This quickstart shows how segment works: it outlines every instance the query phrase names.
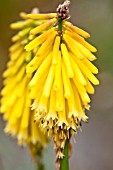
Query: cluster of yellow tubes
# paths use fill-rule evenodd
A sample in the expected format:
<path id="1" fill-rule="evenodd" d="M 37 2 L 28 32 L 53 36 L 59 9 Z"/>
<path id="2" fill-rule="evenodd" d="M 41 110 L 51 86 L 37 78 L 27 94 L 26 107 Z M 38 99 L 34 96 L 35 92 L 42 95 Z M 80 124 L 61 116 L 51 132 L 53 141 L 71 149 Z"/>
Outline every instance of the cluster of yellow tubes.
<path id="1" fill-rule="evenodd" d="M 94 94 L 94 89 L 93 85 L 98 85 L 99 83 L 98 79 L 93 75 L 98 73 L 98 69 L 91 62 L 97 58 L 91 53 L 96 51 L 97 49 L 84 40 L 90 37 L 88 33 L 77 27 L 65 20 L 62 21 L 62 32 L 59 32 L 58 18 L 56 13 L 44 14 L 28 14 L 22 13 L 21 16 L 26 20 L 10 25 L 14 29 L 23 29 L 16 35 L 12 39 L 15 44 L 10 48 L 10 60 L 8 64 L 7 69 L 4 73 L 4 87 L 2 91 L 1 110 L 4 114 L 4 119 L 8 121 L 5 131 L 17 136 L 20 142 L 21 141 L 28 139 L 32 142 L 40 141 L 46 143 L 46 132 L 50 136 L 52 136 L 56 146 L 59 150 L 59 158 L 62 154 L 61 151 L 64 147 L 66 140 L 74 134 L 80 126 L 82 120 L 86 122 L 88 118 L 85 113 L 85 109 L 89 110 L 90 106 L 90 99 L 89 94 Z M 45 132 L 45 134 L 40 136 L 40 130 Z"/>
<path id="2" fill-rule="evenodd" d="M 29 19 L 24 21 L 24 20 L 11 24 L 11 28 L 15 30 L 22 29 L 16 35 L 12 37 L 13 44 L 9 49 L 9 55 L 10 59 L 7 65 L 7 69 L 6 70 L 3 74 L 4 79 L 3 83 L 4 87 L 2 91 L 1 92 L 2 97 L 1 102 L 1 112 L 4 113 L 3 117 L 7 122 L 5 129 L 5 132 L 10 134 L 13 136 L 17 137 L 18 141 L 18 143 L 23 145 L 27 143 L 27 144 L 31 145 L 29 144 L 37 145 L 37 147 L 41 147 L 47 144 L 47 135 L 45 135 L 43 128 L 39 128 L 37 124 L 35 123 L 34 122 L 34 116 L 35 110 L 31 110 L 32 99 L 30 97 L 30 91 L 29 84 L 31 77 L 26 74 L 26 67 L 27 65 L 34 56 L 34 51 L 30 52 L 27 52 L 24 48 L 27 43 L 31 40 L 32 40 L 33 36 L 29 35 L 29 31 L 33 28 L 39 24 L 43 23 L 44 21 L 41 22 L 37 21 L 36 22 L 30 19 Z"/>

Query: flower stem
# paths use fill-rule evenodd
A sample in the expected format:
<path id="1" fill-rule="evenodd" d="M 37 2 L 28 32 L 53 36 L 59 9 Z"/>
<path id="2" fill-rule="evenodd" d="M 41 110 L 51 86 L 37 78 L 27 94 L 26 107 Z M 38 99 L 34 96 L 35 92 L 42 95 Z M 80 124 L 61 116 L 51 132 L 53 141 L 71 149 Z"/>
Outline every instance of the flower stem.
<path id="1" fill-rule="evenodd" d="M 69 166 L 68 153 L 68 140 L 67 140 L 64 148 L 63 155 L 64 153 L 64 158 L 60 160 L 60 170 L 69 170 Z"/>
<path id="2" fill-rule="evenodd" d="M 61 17 L 58 21 L 58 30 L 62 32 L 62 20 Z"/>
<path id="3" fill-rule="evenodd" d="M 35 170 L 44 170 L 44 164 L 42 163 L 43 164 L 39 163 L 41 164 L 37 164 L 37 169 Z"/>

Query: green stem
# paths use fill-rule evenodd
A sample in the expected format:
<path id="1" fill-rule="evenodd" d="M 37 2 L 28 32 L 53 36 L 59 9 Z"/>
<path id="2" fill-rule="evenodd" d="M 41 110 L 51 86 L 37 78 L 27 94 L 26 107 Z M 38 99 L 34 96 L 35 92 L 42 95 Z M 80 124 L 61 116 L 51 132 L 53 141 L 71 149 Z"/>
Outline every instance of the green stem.
<path id="1" fill-rule="evenodd" d="M 37 165 L 37 169 L 35 170 L 44 170 L 44 164 L 41 164 L 41 163 Z"/>
<path id="2" fill-rule="evenodd" d="M 58 27 L 59 31 L 63 32 L 62 31 L 62 19 L 59 19 L 58 22 Z"/>
<path id="3" fill-rule="evenodd" d="M 43 162 L 43 155 L 42 150 L 38 150 L 36 154 L 37 154 L 37 170 L 44 170 L 45 168 Z"/>
<path id="4" fill-rule="evenodd" d="M 69 170 L 69 166 L 68 153 L 68 141 L 67 139 L 63 153 L 64 154 L 64 158 L 60 160 L 60 170 Z"/>

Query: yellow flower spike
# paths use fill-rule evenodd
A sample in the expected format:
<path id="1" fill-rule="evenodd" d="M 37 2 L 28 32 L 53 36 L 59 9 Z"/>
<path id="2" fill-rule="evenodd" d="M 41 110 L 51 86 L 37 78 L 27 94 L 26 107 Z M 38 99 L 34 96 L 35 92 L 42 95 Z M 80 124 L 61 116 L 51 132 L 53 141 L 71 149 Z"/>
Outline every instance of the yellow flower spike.
<path id="1" fill-rule="evenodd" d="M 49 13 L 47 14 L 28 14 L 24 17 L 26 18 L 33 19 L 39 19 L 37 20 L 43 19 L 41 20 L 46 19 L 50 19 L 56 17 L 56 13 Z"/>
<path id="2" fill-rule="evenodd" d="M 58 91 L 60 87 L 61 75 L 61 53 L 59 50 L 57 58 L 57 64 L 55 66 L 55 73 L 54 86 L 54 90 L 57 91 Z"/>
<path id="3" fill-rule="evenodd" d="M 56 66 L 51 65 L 47 78 L 45 83 L 44 88 L 43 94 L 45 97 L 49 97 L 50 95 L 50 93 L 54 79 L 55 67 Z"/>
<path id="4" fill-rule="evenodd" d="M 60 46 L 61 37 L 59 36 L 58 35 L 55 39 L 55 42 L 53 48 L 53 55 L 52 64 L 57 64 L 57 59 L 58 53 Z"/>
<path id="5" fill-rule="evenodd" d="M 84 38 L 83 38 L 77 34 L 77 33 L 66 30 L 65 33 L 67 35 L 74 39 L 78 42 L 80 43 L 86 48 L 92 52 L 96 52 L 98 50 L 96 48 L 84 40 Z"/>
<path id="6" fill-rule="evenodd" d="M 82 45 L 78 42 L 77 41 L 72 39 L 72 38 L 67 35 L 63 34 L 65 35 L 65 39 L 75 46 L 75 48 L 77 48 L 80 52 L 82 55 L 86 57 L 92 61 L 97 58 L 88 50 Z M 83 58 L 84 58 L 84 57 L 83 56 Z"/>
<path id="7" fill-rule="evenodd" d="M 45 23 L 35 28 L 30 31 L 31 34 L 35 35 L 43 31 L 49 27 L 57 22 L 57 20 L 58 19 L 54 18 Z"/>
<path id="8" fill-rule="evenodd" d="M 4 73 L 3 75 L 5 79 L 3 83 L 4 87 L 1 93 L 2 95 L 0 112 L 1 110 L 3 113 L 3 117 L 7 122 L 7 124 L 5 128 L 5 132 L 8 133 L 17 138 L 18 144 L 24 145 L 25 144 L 29 145 L 30 144 L 34 145 L 38 149 L 45 146 L 47 143 L 47 137 L 43 129 L 39 127 L 35 122 L 34 124 L 34 116 L 35 112 L 31 111 L 31 107 L 33 101 L 30 97 L 30 90 L 28 85 L 31 79 L 32 74 L 35 70 L 30 74 L 26 74 L 26 65 L 31 61 L 38 49 L 37 45 L 36 48 L 32 50 L 34 51 L 27 52 L 24 50 L 24 46 L 36 36 L 29 36 L 29 33 L 31 29 L 40 24 L 45 23 L 45 21 L 34 21 L 30 19 L 27 20 L 22 21 L 12 24 L 11 23 L 11 27 L 16 30 L 17 29 L 22 29 L 11 39 L 16 42 L 9 48 L 10 56 L 10 60 L 7 65 L 7 69 Z M 41 57 L 40 64 L 52 49 L 52 45 L 51 47 L 44 57 Z M 44 37 L 44 40 L 38 45 L 42 45 L 42 42 L 48 37 Z M 51 35 L 52 28 L 50 32 Z"/>
<path id="9" fill-rule="evenodd" d="M 64 88 L 64 92 L 65 98 L 67 98 L 71 97 L 70 85 L 70 81 L 66 73 L 66 71 L 65 66 L 63 60 L 62 63 L 62 75 Z"/>
<path id="10" fill-rule="evenodd" d="M 53 31 L 56 31 L 54 30 L 56 29 L 52 28 L 50 29 L 44 33 L 40 35 L 33 40 L 28 44 L 25 46 L 26 51 L 30 51 L 36 47 L 37 47 L 45 41 L 48 37 L 49 36 L 50 36 Z"/>
<path id="11" fill-rule="evenodd" d="M 77 47 L 69 40 L 71 39 L 68 39 L 68 38 L 65 33 L 63 36 L 63 38 L 65 41 L 69 50 L 79 59 L 83 59 L 84 57 L 84 55 L 77 49 L 79 48 L 75 48 Z"/>
<path id="12" fill-rule="evenodd" d="M 36 55 L 39 56 L 44 55 L 45 52 L 49 45 L 51 46 L 54 42 L 54 39 L 57 33 L 57 32 L 54 31 L 54 32 L 50 34 L 52 35 L 48 37 L 44 43 L 43 41 L 43 43 L 39 49 Z"/>
<path id="13" fill-rule="evenodd" d="M 29 85 L 32 86 L 33 86 L 39 81 L 41 77 L 48 68 L 50 66 L 52 57 L 52 53 L 50 53 L 42 63 L 39 68 L 36 72 L 32 79 L 33 80 L 31 80 Z"/>
<path id="14" fill-rule="evenodd" d="M 90 36 L 90 34 L 83 30 L 75 26 L 71 23 L 67 21 L 64 21 L 64 25 L 65 25 L 71 29 L 73 31 L 82 36 L 86 38 L 89 38 Z"/>
<path id="15" fill-rule="evenodd" d="M 66 71 L 69 77 L 69 78 L 73 78 L 74 76 L 73 69 L 72 71 L 71 63 L 69 57 L 69 55 L 66 45 L 62 43 L 61 46 L 61 50 L 63 58 L 64 63 L 66 68 Z"/>
<path id="16" fill-rule="evenodd" d="M 25 19 L 25 21 L 19 25 L 13 25 L 14 28 L 19 27 L 21 28 L 20 32 L 12 39 L 17 41 L 15 46 L 13 46 L 9 49 L 12 57 L 12 62 L 8 63 L 8 71 L 5 73 L 6 79 L 3 83 L 8 87 L 2 92 L 5 94 L 2 103 L 4 103 L 2 108 L 7 112 L 5 116 L 8 120 L 10 117 L 7 107 L 9 108 L 9 111 L 22 109 L 22 104 L 24 109 L 19 113 L 18 111 L 16 116 L 12 113 L 12 120 L 10 119 L 8 127 L 11 129 L 19 122 L 18 130 L 12 130 L 13 135 L 17 133 L 19 142 L 27 141 L 31 141 L 35 144 L 40 136 L 37 129 L 43 128 L 43 131 L 47 131 L 48 135 L 53 137 L 55 144 L 58 149 L 58 155 L 59 157 L 63 156 L 61 152 L 65 145 L 66 140 L 76 133 L 81 124 L 82 120 L 86 122 L 88 118 L 85 114 L 85 109 L 89 109 L 90 98 L 88 94 L 94 94 L 94 89 L 91 83 L 97 85 L 99 82 L 93 74 L 98 74 L 98 69 L 90 62 L 97 58 L 90 52 L 96 52 L 96 48 L 85 41 L 85 38 L 91 37 L 88 33 L 66 21 L 65 20 L 69 17 L 68 8 L 69 3 L 67 0 L 64 4 L 59 6 L 57 10 L 57 14 L 28 14 L 24 13 L 20 15 Z M 9 97 L 11 86 L 9 85 L 16 75 L 15 81 L 16 83 L 14 87 L 14 96 L 11 96 L 10 101 L 4 102 L 9 99 Z M 16 53 L 21 47 L 22 45 L 23 51 L 18 55 Z M 25 24 L 26 19 L 32 21 L 30 25 Z M 24 49 L 27 51 L 24 56 Z M 65 14 L 62 10 L 67 10 Z M 21 46 L 17 45 L 20 41 Z M 26 81 L 23 79 L 26 75 Z M 14 63 L 17 68 L 15 70 Z M 9 75 L 11 75 L 11 79 L 9 79 Z M 28 108 L 30 104 L 32 108 Z M 15 107 L 13 108 L 12 101 Z M 22 98 L 22 103 L 20 101 Z M 35 124 L 33 121 L 35 119 Z M 27 123 L 30 122 L 30 125 Z M 26 66 L 26 73 L 25 71 Z"/>

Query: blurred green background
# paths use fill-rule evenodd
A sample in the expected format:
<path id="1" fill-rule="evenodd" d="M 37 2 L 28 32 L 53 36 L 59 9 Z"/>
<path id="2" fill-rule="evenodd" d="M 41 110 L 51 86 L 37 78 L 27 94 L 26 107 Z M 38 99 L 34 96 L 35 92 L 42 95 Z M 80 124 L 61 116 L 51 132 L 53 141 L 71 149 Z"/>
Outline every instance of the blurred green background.
<path id="1" fill-rule="evenodd" d="M 96 87 L 96 93 L 92 96 L 91 111 L 89 115 L 89 123 L 87 124 L 84 123 L 82 129 L 82 133 L 78 131 L 78 135 L 76 137 L 76 143 L 75 145 L 72 139 L 73 147 L 73 154 L 70 160 L 70 170 L 113 170 L 113 0 L 71 0 L 70 13 L 71 17 L 71 21 L 76 25 L 88 31 L 91 35 L 89 42 L 96 46 L 98 50 L 97 55 L 98 60 L 94 63 L 99 67 L 100 72 L 98 76 L 101 82 L 99 87 Z M 33 7 L 39 7 L 41 12 L 54 12 L 58 4 L 64 1 L 58 0 L 6 0 L 4 1 L 0 0 L 0 87 L 2 87 L 2 75 L 3 71 L 6 67 L 6 63 L 8 60 L 8 48 L 11 44 L 10 39 L 13 33 L 9 28 L 9 24 L 19 19 L 19 12 L 24 11 L 29 13 Z M 34 166 L 32 161 L 28 152 L 25 148 L 21 148 L 17 146 L 16 141 L 10 137 L 5 135 L 3 131 L 5 125 L 0 114 L 0 170 L 33 170 Z M 46 166 L 45 170 L 55 170 L 54 163 L 55 159 L 55 155 L 53 150 L 53 146 L 52 142 L 45 151 L 44 158 L 45 166 Z"/>

